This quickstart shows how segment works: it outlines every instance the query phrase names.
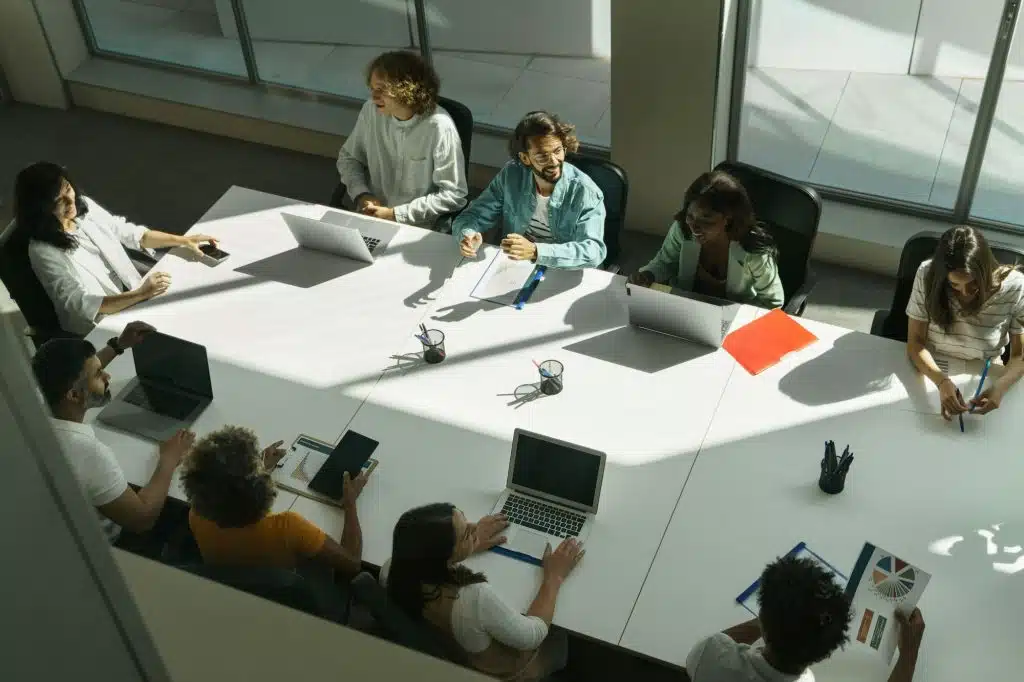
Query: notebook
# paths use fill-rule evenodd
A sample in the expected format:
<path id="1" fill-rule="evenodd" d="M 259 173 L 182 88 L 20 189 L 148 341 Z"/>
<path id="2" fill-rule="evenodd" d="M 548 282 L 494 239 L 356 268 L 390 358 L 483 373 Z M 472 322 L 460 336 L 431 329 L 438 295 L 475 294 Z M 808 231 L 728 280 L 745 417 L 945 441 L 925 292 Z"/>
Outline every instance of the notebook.
<path id="1" fill-rule="evenodd" d="M 725 338 L 722 347 L 733 356 L 735 360 L 750 373 L 756 375 L 775 365 L 787 354 L 801 350 L 819 339 L 780 309 L 776 309 L 731 333 Z"/>

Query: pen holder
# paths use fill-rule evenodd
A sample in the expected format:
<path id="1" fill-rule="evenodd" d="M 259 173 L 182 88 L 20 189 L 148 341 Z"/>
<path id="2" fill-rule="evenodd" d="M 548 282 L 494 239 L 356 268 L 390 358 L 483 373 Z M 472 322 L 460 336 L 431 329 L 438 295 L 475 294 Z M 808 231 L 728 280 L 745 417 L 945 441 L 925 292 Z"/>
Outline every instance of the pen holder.
<path id="1" fill-rule="evenodd" d="M 823 472 L 820 476 L 818 484 L 820 489 L 824 492 L 831 495 L 837 494 L 843 491 L 845 486 L 846 472 L 838 471 L 830 475 Z"/>
<path id="2" fill-rule="evenodd" d="M 548 360 L 543 362 L 539 366 L 539 371 L 541 379 L 540 384 L 540 391 L 546 395 L 558 395 L 563 389 L 563 372 L 564 368 L 561 362 L 554 360 Z"/>
<path id="3" fill-rule="evenodd" d="M 444 361 L 446 355 L 444 343 L 445 337 L 444 333 L 439 330 L 428 330 L 420 339 L 423 349 L 423 358 L 426 363 L 431 364 L 438 364 Z"/>

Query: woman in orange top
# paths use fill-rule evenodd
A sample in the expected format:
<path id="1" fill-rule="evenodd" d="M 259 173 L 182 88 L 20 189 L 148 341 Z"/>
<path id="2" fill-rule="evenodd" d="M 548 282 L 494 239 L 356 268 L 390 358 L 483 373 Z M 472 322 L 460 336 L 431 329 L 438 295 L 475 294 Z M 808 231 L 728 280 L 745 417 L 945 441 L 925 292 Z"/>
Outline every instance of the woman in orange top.
<path id="1" fill-rule="evenodd" d="M 265 566 L 294 569 L 309 560 L 353 577 L 361 568 L 362 537 L 355 501 L 367 481 L 365 472 L 350 481 L 346 475 L 343 494 L 344 526 L 340 543 L 334 541 L 319 528 L 295 512 L 270 513 L 277 491 L 270 475 L 285 453 L 278 442 L 260 452 L 256 435 L 249 429 L 227 426 L 197 441 L 183 463 L 182 481 L 191 506 L 189 523 L 205 563 L 214 564 Z"/>

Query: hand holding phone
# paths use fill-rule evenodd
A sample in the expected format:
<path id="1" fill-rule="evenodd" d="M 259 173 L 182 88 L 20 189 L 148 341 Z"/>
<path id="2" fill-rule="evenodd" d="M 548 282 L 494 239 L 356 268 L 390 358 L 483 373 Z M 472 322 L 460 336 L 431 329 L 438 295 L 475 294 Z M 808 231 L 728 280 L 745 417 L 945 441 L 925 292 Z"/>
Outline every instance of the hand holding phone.
<path id="1" fill-rule="evenodd" d="M 229 254 L 211 243 L 203 243 L 199 247 L 203 254 L 219 263 L 228 258 Z"/>

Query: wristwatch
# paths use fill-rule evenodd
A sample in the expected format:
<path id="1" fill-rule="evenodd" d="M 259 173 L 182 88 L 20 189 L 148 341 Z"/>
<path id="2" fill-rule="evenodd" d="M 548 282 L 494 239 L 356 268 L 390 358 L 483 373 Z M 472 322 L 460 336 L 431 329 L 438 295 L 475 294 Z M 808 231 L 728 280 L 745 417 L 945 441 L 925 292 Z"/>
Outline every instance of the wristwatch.
<path id="1" fill-rule="evenodd" d="M 124 353 L 124 348 L 120 345 L 118 337 L 113 337 L 108 340 L 107 344 L 115 353 L 118 357 Z"/>

